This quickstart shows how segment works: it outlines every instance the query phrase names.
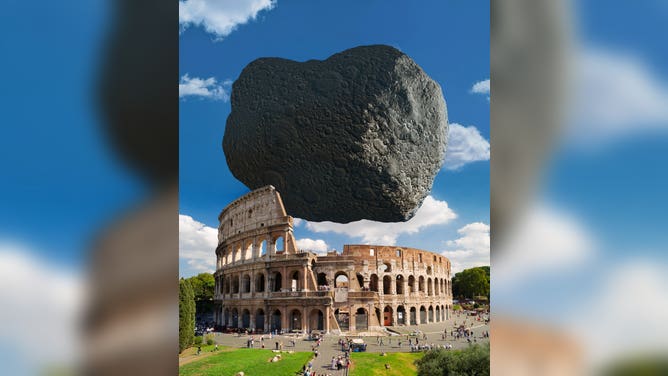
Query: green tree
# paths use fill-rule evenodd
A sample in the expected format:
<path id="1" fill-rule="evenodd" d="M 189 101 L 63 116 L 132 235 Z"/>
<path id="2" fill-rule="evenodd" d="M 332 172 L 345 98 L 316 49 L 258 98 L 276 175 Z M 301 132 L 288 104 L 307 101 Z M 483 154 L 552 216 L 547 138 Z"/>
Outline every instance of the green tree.
<path id="1" fill-rule="evenodd" d="M 453 296 L 461 298 L 473 298 L 476 296 L 485 296 L 489 299 L 490 289 L 490 269 L 488 265 L 484 267 L 479 267 L 471 268 L 455 274 L 452 281 Z"/>
<path id="2" fill-rule="evenodd" d="M 201 273 L 195 276 L 188 278 L 188 280 L 192 286 L 194 293 L 196 301 L 212 300 L 214 295 L 215 283 L 215 279 L 211 273 Z"/>
<path id="3" fill-rule="evenodd" d="M 490 374 L 490 350 L 489 343 L 485 345 L 474 345 L 462 350 L 448 350 L 442 349 L 430 350 L 420 359 L 415 362 L 417 367 L 419 376 L 482 376 Z"/>
<path id="4" fill-rule="evenodd" d="M 179 282 L 179 352 L 180 352 L 192 345 L 194 339 L 195 319 L 195 306 L 194 293 L 191 285 L 189 281 L 182 278 Z"/>

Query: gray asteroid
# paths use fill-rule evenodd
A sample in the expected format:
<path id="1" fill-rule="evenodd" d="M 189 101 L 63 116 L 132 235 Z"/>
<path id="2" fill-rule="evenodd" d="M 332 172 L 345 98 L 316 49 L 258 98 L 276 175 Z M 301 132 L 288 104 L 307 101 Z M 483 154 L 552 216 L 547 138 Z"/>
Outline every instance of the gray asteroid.
<path id="1" fill-rule="evenodd" d="M 280 192 L 286 209 L 290 215 L 312 221 L 331 221 L 343 223 L 364 219 L 387 222 L 406 221 L 412 217 L 430 191 L 433 181 L 443 162 L 447 138 L 447 113 L 441 89 L 410 57 L 394 48 L 382 45 L 356 47 L 336 54 L 322 61 L 314 60 L 298 62 L 280 58 L 260 58 L 247 65 L 233 85 L 231 100 L 232 111 L 227 120 L 223 143 L 227 163 L 233 175 L 251 189 L 271 184 Z"/>

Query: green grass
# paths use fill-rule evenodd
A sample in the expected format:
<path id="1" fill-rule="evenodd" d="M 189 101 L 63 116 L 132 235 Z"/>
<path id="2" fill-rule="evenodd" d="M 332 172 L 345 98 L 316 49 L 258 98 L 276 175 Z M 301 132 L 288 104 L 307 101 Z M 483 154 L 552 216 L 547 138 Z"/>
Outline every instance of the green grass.
<path id="1" fill-rule="evenodd" d="M 417 375 L 417 369 L 413 362 L 425 355 L 420 351 L 419 353 L 387 353 L 387 356 L 382 356 L 378 353 L 352 353 L 353 366 L 351 376 L 374 376 L 378 375 L 389 376 L 404 376 Z M 390 364 L 390 369 L 385 368 L 386 363 Z"/>
<path id="2" fill-rule="evenodd" d="M 309 352 L 281 353 L 282 358 L 279 362 L 273 363 L 267 361 L 275 355 L 271 350 L 251 349 L 239 349 L 233 350 L 219 346 L 220 352 L 202 359 L 184 365 L 179 368 L 179 375 L 187 376 L 194 375 L 234 375 L 240 371 L 244 371 L 246 375 L 284 376 L 292 376 L 304 366 L 313 355 Z"/>

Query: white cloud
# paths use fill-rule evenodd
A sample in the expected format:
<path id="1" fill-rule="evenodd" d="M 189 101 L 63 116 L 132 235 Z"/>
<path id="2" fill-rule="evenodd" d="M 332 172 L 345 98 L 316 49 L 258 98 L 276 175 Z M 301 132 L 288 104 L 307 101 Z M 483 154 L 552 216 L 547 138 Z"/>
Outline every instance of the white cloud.
<path id="1" fill-rule="evenodd" d="M 298 227 L 303 223 L 303 219 L 297 218 L 293 218 L 293 225 L 294 227 Z"/>
<path id="2" fill-rule="evenodd" d="M 588 357 L 593 359 L 594 364 L 605 364 L 609 361 L 631 354 L 665 354 L 668 350 L 668 325 L 666 321 L 666 312 L 668 312 L 668 276 L 665 272 L 667 266 L 653 261 L 632 260 L 608 269 L 602 283 L 587 301 L 579 303 L 580 309 L 576 310 L 570 320 L 582 335 L 581 340 L 585 343 Z"/>
<path id="3" fill-rule="evenodd" d="M 76 362 L 81 349 L 79 326 L 84 294 L 83 285 L 79 276 L 38 257 L 21 245 L 8 243 L 0 243 L 0 287 L 0 307 L 0 346 L 7 357 L 2 366 L 14 369 L 15 373 L 37 373 L 49 365 L 71 365 Z"/>
<path id="4" fill-rule="evenodd" d="M 229 94 L 228 92 L 232 82 L 229 80 L 224 81 L 221 85 L 217 81 L 213 76 L 205 79 L 196 77 L 191 77 L 186 73 L 181 78 L 179 84 L 179 97 L 184 98 L 190 96 L 197 96 L 216 100 L 229 101 Z"/>
<path id="5" fill-rule="evenodd" d="M 571 138 L 587 146 L 631 133 L 644 132 L 659 128 L 668 129 L 668 83 L 660 79 L 643 60 L 635 56 L 618 52 L 590 48 L 582 51 L 576 59 L 575 91 L 570 133 Z"/>
<path id="6" fill-rule="evenodd" d="M 490 226 L 481 222 L 474 222 L 466 225 L 458 230 L 460 238 L 446 242 L 446 246 L 454 249 L 446 251 L 442 251 L 442 255 L 446 256 L 451 262 L 453 275 L 458 272 L 473 267 L 490 265 Z"/>
<path id="7" fill-rule="evenodd" d="M 185 260 L 190 269 L 189 272 L 212 272 L 215 270 L 216 258 L 215 253 L 218 243 L 218 230 L 208 226 L 195 220 L 190 216 L 179 214 L 179 259 Z M 182 275 L 192 274 L 185 271 L 180 271 Z"/>
<path id="8" fill-rule="evenodd" d="M 456 123 L 450 123 L 449 128 L 448 144 L 445 157 L 444 168 L 451 170 L 457 170 L 466 164 L 478 161 L 486 161 L 490 159 L 490 145 L 488 141 L 484 139 L 476 127 L 472 126 L 466 127 Z"/>
<path id="9" fill-rule="evenodd" d="M 510 288 L 519 283 L 525 283 L 535 277 L 551 273 L 558 273 L 582 265 L 592 258 L 595 252 L 595 242 L 586 227 L 573 215 L 557 209 L 544 203 L 537 203 L 532 206 L 510 235 L 507 241 L 494 251 L 494 256 L 492 272 L 492 284 L 495 289 Z"/>
<path id="10" fill-rule="evenodd" d="M 489 79 L 477 82 L 472 86 L 471 91 L 472 93 L 479 94 L 487 94 L 487 96 L 490 92 L 490 79 Z"/>
<path id="11" fill-rule="evenodd" d="M 201 26 L 209 33 L 216 35 L 217 39 L 221 40 L 235 30 L 237 27 L 257 18 L 258 13 L 263 10 L 270 10 L 276 6 L 276 0 L 187 0 L 183 1 L 179 1 L 179 22 L 183 31 L 190 26 Z"/>
<path id="12" fill-rule="evenodd" d="M 308 238 L 297 239 L 296 242 L 297 249 L 302 250 L 309 250 L 314 252 L 318 254 L 325 254 L 330 249 L 324 240 L 320 239 L 315 240 Z"/>
<path id="13" fill-rule="evenodd" d="M 386 223 L 367 220 L 362 220 L 344 224 L 329 222 L 307 222 L 306 227 L 308 230 L 319 233 L 331 232 L 345 235 L 350 237 L 359 239 L 366 244 L 371 244 L 394 245 L 400 235 L 407 234 L 415 234 L 425 227 L 445 224 L 458 217 L 453 210 L 449 208 L 447 202 L 434 199 L 432 196 L 427 196 L 422 205 L 413 218 L 406 222 Z"/>

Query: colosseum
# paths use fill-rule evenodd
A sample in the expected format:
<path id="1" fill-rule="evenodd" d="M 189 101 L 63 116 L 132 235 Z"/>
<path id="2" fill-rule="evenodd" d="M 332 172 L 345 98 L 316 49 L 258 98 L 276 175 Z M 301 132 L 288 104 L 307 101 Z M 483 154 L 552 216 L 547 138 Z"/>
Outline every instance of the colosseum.
<path id="1" fill-rule="evenodd" d="M 382 331 L 385 326 L 412 325 L 444 321 L 449 317 L 452 306 L 450 260 L 438 254 L 408 247 L 373 245 L 344 245 L 342 253 L 334 251 L 321 255 L 297 248 L 293 232 L 293 218 L 286 213 L 279 194 L 272 185 L 251 192 L 235 200 L 224 209 L 219 216 L 215 297 L 215 319 L 218 325 L 229 328 L 241 328 L 257 332 L 301 330 L 306 331 L 317 330 L 329 333 L 357 333 Z"/>

